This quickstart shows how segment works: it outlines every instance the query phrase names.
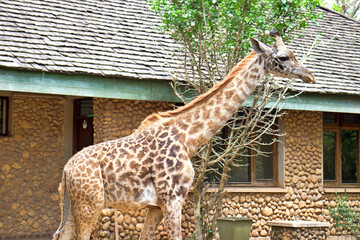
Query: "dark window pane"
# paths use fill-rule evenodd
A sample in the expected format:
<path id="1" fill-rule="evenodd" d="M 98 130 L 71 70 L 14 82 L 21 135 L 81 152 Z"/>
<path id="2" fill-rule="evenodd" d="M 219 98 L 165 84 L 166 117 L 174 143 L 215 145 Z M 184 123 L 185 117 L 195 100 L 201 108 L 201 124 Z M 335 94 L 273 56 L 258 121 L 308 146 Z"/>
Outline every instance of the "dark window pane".
<path id="1" fill-rule="evenodd" d="M 92 116 L 93 114 L 93 106 L 92 99 L 83 99 L 85 100 L 80 100 L 80 116 Z"/>
<path id="2" fill-rule="evenodd" d="M 273 179 L 273 155 L 272 153 L 265 156 L 257 156 L 256 161 L 256 179 L 259 180 L 268 180 Z"/>
<path id="3" fill-rule="evenodd" d="M 324 113 L 323 116 L 323 123 L 336 123 L 336 114 L 332 113 Z"/>
<path id="4" fill-rule="evenodd" d="M 273 136 L 271 135 L 264 134 L 262 137 L 262 142 L 270 145 L 260 145 L 258 149 L 264 154 L 258 155 L 256 157 L 256 179 L 259 180 L 268 180 L 273 179 L 273 149 L 274 145 L 272 143 L 271 146 Z"/>
<path id="5" fill-rule="evenodd" d="M 228 181 L 229 182 L 250 182 L 250 176 L 249 172 L 250 168 L 249 159 L 248 157 L 241 157 L 237 162 L 238 167 L 233 166 L 231 169 L 230 174 L 229 172 L 230 177 Z"/>
<path id="6" fill-rule="evenodd" d="M 347 114 L 343 115 L 343 123 L 346 124 L 356 124 L 357 122 L 357 116 L 355 115 L 354 115 Z"/>
<path id="7" fill-rule="evenodd" d="M 323 160 L 324 176 L 324 180 L 336 180 L 335 168 L 336 166 L 335 162 L 336 154 L 336 133 L 334 132 L 323 132 Z"/>
<path id="8" fill-rule="evenodd" d="M 4 135 L 8 133 L 6 133 L 7 115 L 7 109 L 8 99 L 6 98 L 0 98 L 0 135 Z"/>
<path id="9" fill-rule="evenodd" d="M 356 177 L 357 169 L 357 155 L 356 157 L 357 151 L 357 131 L 353 130 L 341 130 L 341 150 L 342 172 L 342 183 L 356 183 L 357 181 L 357 175 Z"/>

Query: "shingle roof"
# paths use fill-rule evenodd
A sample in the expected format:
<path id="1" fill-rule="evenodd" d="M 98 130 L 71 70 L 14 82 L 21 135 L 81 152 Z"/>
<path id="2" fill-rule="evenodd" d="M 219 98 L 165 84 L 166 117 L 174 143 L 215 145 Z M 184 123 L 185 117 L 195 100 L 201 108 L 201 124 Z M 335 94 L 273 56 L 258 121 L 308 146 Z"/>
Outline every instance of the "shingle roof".
<path id="1" fill-rule="evenodd" d="M 160 24 L 160 18 L 150 11 L 144 0 L 89 0 L 85 1 L 79 0 L 0 0 L 0 67 L 42 71 L 49 72 L 76 73 L 132 78 L 165 80 L 170 78 L 168 73 L 175 62 L 171 55 L 172 50 L 176 46 L 170 37 L 156 29 Z M 322 44 L 315 46 L 310 56 L 304 64 L 317 76 L 317 84 L 313 85 L 294 82 L 295 89 L 310 92 L 353 94 L 360 95 L 360 23 L 323 7 L 318 7 L 317 11 L 325 14 L 323 19 L 319 19 L 317 25 L 309 25 L 306 31 L 299 33 L 304 37 L 296 37 L 290 47 L 299 55 L 303 54 L 311 45 L 315 39 L 321 40 Z"/>
<path id="2" fill-rule="evenodd" d="M 169 78 L 166 69 L 170 67 L 166 63 L 171 60 L 169 49 L 174 46 L 172 39 L 156 29 L 160 22 L 159 17 L 150 11 L 144 0 L 121 1 L 117 0 L 89 0 L 85 1 L 79 0 L 21 0 L 17 1 L 9 0 L 0 0 L 0 66 L 21 69 L 36 70 L 49 72 L 79 73 L 147 79 L 163 79 Z"/>
<path id="3" fill-rule="evenodd" d="M 307 68 L 313 72 L 317 79 L 317 84 L 304 84 L 299 81 L 294 83 L 296 89 L 308 92 L 333 93 L 342 94 L 353 94 L 360 95 L 360 22 L 356 21 L 324 7 L 318 7 L 316 11 L 324 14 L 323 18 L 318 20 L 316 25 L 312 24 L 307 27 L 305 31 L 303 31 L 289 44 L 289 48 L 293 49 L 299 59 L 302 55 L 308 51 L 315 42 L 317 42 L 310 52 L 310 56 L 304 61 Z"/>

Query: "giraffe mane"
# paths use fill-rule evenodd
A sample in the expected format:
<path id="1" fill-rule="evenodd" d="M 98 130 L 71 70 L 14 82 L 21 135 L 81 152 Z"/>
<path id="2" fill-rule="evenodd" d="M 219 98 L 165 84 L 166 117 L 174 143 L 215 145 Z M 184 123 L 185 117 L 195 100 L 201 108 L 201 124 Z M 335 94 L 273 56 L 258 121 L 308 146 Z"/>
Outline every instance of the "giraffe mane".
<path id="1" fill-rule="evenodd" d="M 210 90 L 203 94 L 199 96 L 187 104 L 176 109 L 163 112 L 154 113 L 145 118 L 138 128 L 138 130 L 142 130 L 146 128 L 164 118 L 174 117 L 175 116 L 190 109 L 194 106 L 208 99 L 219 91 L 236 77 L 238 73 L 248 65 L 257 55 L 256 51 L 252 51 L 247 57 L 240 61 L 240 63 L 231 70 L 224 79 L 213 86 Z"/>
<path id="2" fill-rule="evenodd" d="M 156 122 L 157 122 L 162 118 L 159 113 L 154 113 L 150 115 L 145 118 L 141 123 L 137 129 L 139 131 L 146 129 L 148 127 Z"/>

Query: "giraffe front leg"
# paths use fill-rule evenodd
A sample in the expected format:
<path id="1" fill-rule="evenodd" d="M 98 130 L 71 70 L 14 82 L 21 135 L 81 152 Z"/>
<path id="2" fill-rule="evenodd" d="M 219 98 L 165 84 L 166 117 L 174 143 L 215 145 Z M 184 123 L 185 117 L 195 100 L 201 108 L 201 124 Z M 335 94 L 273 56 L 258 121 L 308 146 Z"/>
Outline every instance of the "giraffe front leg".
<path id="1" fill-rule="evenodd" d="M 161 220 L 162 220 L 163 216 L 161 209 L 156 207 L 149 207 L 145 222 L 143 228 L 141 232 L 140 240 L 151 240 L 155 239 L 155 234 L 157 227 Z"/>
<path id="2" fill-rule="evenodd" d="M 97 223 L 103 207 L 103 205 L 99 204 L 89 204 L 85 205 L 85 204 L 78 208 L 82 210 L 75 213 L 76 227 L 76 235 L 75 240 L 90 240 L 90 237 L 93 232 L 96 228 Z"/>
<path id="3" fill-rule="evenodd" d="M 164 209 L 164 223 L 166 230 L 168 234 L 168 239 L 171 240 L 181 240 L 182 238 L 181 229 L 182 209 L 182 203 L 179 199 L 174 201 L 167 204 L 166 205 Z"/>

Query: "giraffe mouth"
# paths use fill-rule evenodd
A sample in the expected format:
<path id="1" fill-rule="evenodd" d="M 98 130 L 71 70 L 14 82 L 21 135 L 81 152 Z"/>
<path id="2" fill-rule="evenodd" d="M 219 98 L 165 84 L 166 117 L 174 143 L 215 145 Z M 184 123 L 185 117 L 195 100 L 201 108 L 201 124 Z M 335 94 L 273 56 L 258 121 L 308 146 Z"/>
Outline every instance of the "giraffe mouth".
<path id="1" fill-rule="evenodd" d="M 314 75 L 313 74 L 309 72 L 307 75 L 301 77 L 302 80 L 307 83 L 316 83 L 316 79 Z"/>

